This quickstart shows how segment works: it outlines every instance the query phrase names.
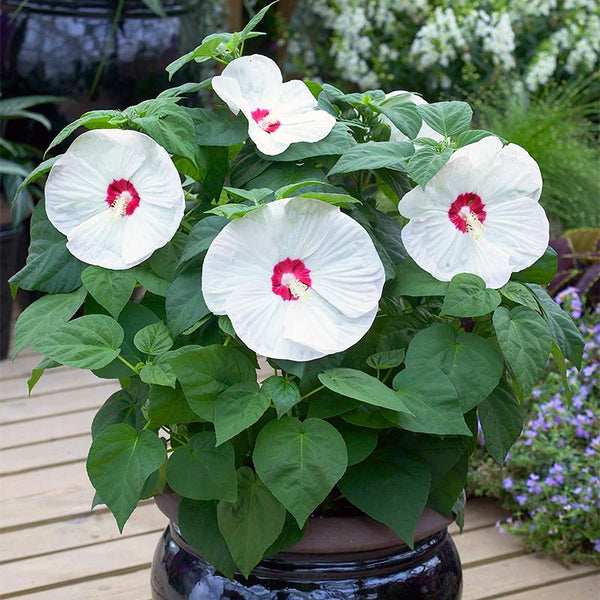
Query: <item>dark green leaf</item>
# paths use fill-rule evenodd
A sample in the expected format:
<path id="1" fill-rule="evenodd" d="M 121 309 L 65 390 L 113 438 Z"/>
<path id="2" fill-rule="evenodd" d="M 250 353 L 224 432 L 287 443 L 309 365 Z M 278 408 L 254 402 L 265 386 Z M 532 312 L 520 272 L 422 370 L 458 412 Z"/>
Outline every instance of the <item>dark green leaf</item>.
<path id="1" fill-rule="evenodd" d="M 409 101 L 392 105 L 388 103 L 380 105 L 370 105 L 389 119 L 395 127 L 410 139 L 416 138 L 422 126 L 423 120 L 419 114 L 415 105 Z"/>
<path id="2" fill-rule="evenodd" d="M 282 532 L 280 534 L 273 544 L 265 551 L 265 556 L 269 556 L 286 550 L 300 541 L 304 534 L 304 529 L 298 527 L 298 524 L 292 515 L 286 511 L 286 516 Z"/>
<path id="3" fill-rule="evenodd" d="M 543 256 L 538 259 L 533 265 L 521 271 L 513 273 L 511 277 L 512 280 L 543 285 L 548 285 L 556 275 L 558 262 L 557 253 L 552 247 L 548 246 Z"/>
<path id="4" fill-rule="evenodd" d="M 152 355 L 159 355 L 168 351 L 173 345 L 173 341 L 166 326 L 162 321 L 158 321 L 139 330 L 134 337 L 134 344 L 138 350 L 145 354 Z"/>
<path id="5" fill-rule="evenodd" d="M 135 267 L 135 273 L 137 280 L 140 284 L 142 286 L 149 291 L 154 294 L 165 297 L 172 283 L 173 282 L 158 276 L 146 265 Z"/>
<path id="6" fill-rule="evenodd" d="M 143 417 L 136 399 L 125 390 L 121 389 L 111 395 L 105 402 L 94 417 L 91 427 L 92 438 L 95 439 L 103 430 L 112 425 L 123 423 L 129 425 L 135 429 L 140 429 L 143 425 Z"/>
<path id="7" fill-rule="evenodd" d="M 178 386 L 174 389 L 167 387 L 153 385 L 150 390 L 148 406 L 148 415 L 149 427 L 153 429 L 161 426 L 168 425 L 194 422 L 198 420 L 198 416 L 193 412 L 189 406 L 181 388 Z"/>
<path id="8" fill-rule="evenodd" d="M 238 498 L 235 503 L 219 502 L 217 510 L 219 528 L 223 535 L 234 561 L 246 578 L 253 568 L 263 557 L 266 551 L 275 541 L 282 531 L 286 516 L 286 512 L 283 506 L 278 502 L 260 479 L 247 467 L 241 467 L 238 472 Z"/>
<path id="9" fill-rule="evenodd" d="M 367 364 L 374 369 L 389 369 L 397 367 L 404 361 L 405 353 L 405 349 L 395 349 L 397 350 L 392 350 L 375 353 L 367 358 Z"/>
<path id="10" fill-rule="evenodd" d="M 31 375 L 27 382 L 29 394 L 31 395 L 32 390 L 39 380 L 45 371 L 50 368 L 55 368 L 61 366 L 60 363 L 48 358 L 44 358 L 34 369 L 32 369 Z"/>
<path id="11" fill-rule="evenodd" d="M 147 430 L 139 432 L 127 424 L 116 424 L 108 427 L 95 438 L 90 449 L 87 462 L 87 470 L 90 480 L 115 517 L 120 531 L 136 506 L 147 478 L 163 464 L 166 459 L 166 450 L 163 443 L 154 432 Z"/>
<path id="12" fill-rule="evenodd" d="M 208 40 L 205 39 L 200 46 L 197 47 L 192 51 L 184 55 L 167 65 L 166 69 L 169 74 L 169 81 L 175 73 L 176 72 L 189 62 L 194 61 L 200 63 L 209 60 L 221 43 L 221 40 L 215 38 Z"/>
<path id="13" fill-rule="evenodd" d="M 113 110 L 95 110 L 84 114 L 78 119 L 68 125 L 64 128 L 59 133 L 52 141 L 48 147 L 46 153 L 51 149 L 59 144 L 77 130 L 79 127 L 84 126 L 89 129 L 96 128 L 100 128 L 109 129 L 118 127 L 110 122 L 112 118 L 120 115 L 119 111 Z"/>
<path id="14" fill-rule="evenodd" d="M 24 188 L 35 181 L 44 174 L 48 172 L 59 157 L 53 157 L 44 161 L 35 167 L 19 185 L 13 198 L 12 205 L 16 200 L 17 196 L 21 193 Z"/>
<path id="15" fill-rule="evenodd" d="M 436 150 L 429 147 L 423 147 L 418 149 L 410 159 L 408 165 L 408 172 L 411 178 L 419 185 L 424 188 L 427 184 L 447 162 L 452 154 L 452 150 L 448 148 L 439 153 Z"/>
<path id="16" fill-rule="evenodd" d="M 206 431 L 199 433 L 192 437 L 186 446 L 182 446 L 174 450 L 168 460 L 166 473 L 169 486 L 182 496 L 198 500 L 225 500 L 233 503 L 237 497 L 237 487 L 234 448 L 229 442 L 215 447 L 215 433 Z"/>
<path id="17" fill-rule="evenodd" d="M 73 320 L 57 328 L 54 332 L 35 343 L 34 349 L 50 358 L 64 365 L 86 369 L 93 369 L 100 368 L 108 364 L 119 355 L 124 336 L 123 328 L 112 318 L 102 315 L 88 315 Z"/>
<path id="18" fill-rule="evenodd" d="M 165 362 L 156 361 L 144 365 L 140 372 L 140 379 L 145 383 L 152 385 L 166 386 L 174 389 L 176 386 L 177 379 L 175 374 L 169 364 Z"/>
<path id="19" fill-rule="evenodd" d="M 194 108 L 189 110 L 195 125 L 196 139 L 199 145 L 204 146 L 233 146 L 246 140 L 248 136 L 248 122 L 241 111 L 233 120 L 230 111 L 211 111 L 200 108 Z"/>
<path id="20" fill-rule="evenodd" d="M 136 284 L 136 279 L 133 270 L 123 270 L 115 271 L 96 266 L 89 266 L 82 272 L 81 277 L 84 286 L 100 305 L 107 309 L 112 316 L 117 319 L 121 311 L 131 297 Z"/>
<path id="21" fill-rule="evenodd" d="M 378 435 L 377 430 L 362 427 L 358 427 L 345 422 L 340 422 L 336 424 L 336 428 L 341 434 L 344 439 L 346 445 L 348 457 L 348 467 L 357 464 L 364 460 L 374 451 L 378 441 Z"/>
<path id="22" fill-rule="evenodd" d="M 279 419 L 294 406 L 300 402 L 301 398 L 300 392 L 295 382 L 283 378 L 278 376 L 271 376 L 262 382 L 262 389 L 268 396 L 275 407 Z"/>
<path id="23" fill-rule="evenodd" d="M 427 502 L 428 506 L 449 518 L 453 517 L 453 510 L 458 498 L 462 495 L 466 480 L 469 463 L 469 454 L 465 451 L 454 465 L 436 484 L 432 486 Z"/>
<path id="24" fill-rule="evenodd" d="M 207 250 L 212 242 L 225 225 L 229 222 L 227 218 L 216 216 L 208 216 L 194 225 L 188 237 L 186 246 L 180 260 L 181 265 Z"/>
<path id="25" fill-rule="evenodd" d="M 500 304 L 501 300 L 500 294 L 494 289 L 488 289 L 483 279 L 478 276 L 473 274 L 463 273 L 454 276 L 450 282 L 440 314 L 458 317 L 473 317 L 482 316 L 490 313 Z"/>
<path id="26" fill-rule="evenodd" d="M 456 141 L 457 143 L 457 148 L 463 147 L 470 144 L 475 143 L 486 137 L 495 135 L 490 132 L 485 130 L 468 130 L 461 133 Z"/>
<path id="27" fill-rule="evenodd" d="M 177 277 L 169 289 L 166 298 L 166 307 L 167 323 L 173 335 L 177 336 L 210 313 L 202 295 L 201 268 L 194 268 L 185 271 Z"/>
<path id="28" fill-rule="evenodd" d="M 368 142 L 355 146 L 343 154 L 333 167 L 329 172 L 329 176 L 341 173 L 347 173 L 359 170 L 365 170 L 377 169 L 386 167 L 406 170 L 406 161 L 414 153 L 414 147 L 409 142 Z"/>
<path id="29" fill-rule="evenodd" d="M 268 423 L 258 434 L 253 455 L 255 468 L 258 474 L 278 500 L 283 504 L 296 519 L 301 528 L 310 515 L 324 499 L 346 470 L 347 464 L 347 454 L 344 439 L 336 429 L 326 421 L 311 418 L 302 422 L 292 417 L 284 417 L 279 420 Z"/>
<path id="30" fill-rule="evenodd" d="M 447 137 L 454 136 L 468 129 L 472 120 L 473 112 L 470 106 L 466 102 L 452 101 L 450 102 L 440 102 L 417 106 L 417 110 L 423 120 L 435 130 Z"/>
<path id="31" fill-rule="evenodd" d="M 405 259 L 397 265 L 396 276 L 386 289 L 386 295 L 393 296 L 444 296 L 448 289 L 449 283 L 440 281 L 422 269 L 411 259 Z"/>
<path id="32" fill-rule="evenodd" d="M 533 309 L 534 310 L 539 310 L 538 303 L 534 294 L 525 284 L 515 281 L 509 281 L 499 290 L 500 294 L 504 297 L 513 302 Z"/>

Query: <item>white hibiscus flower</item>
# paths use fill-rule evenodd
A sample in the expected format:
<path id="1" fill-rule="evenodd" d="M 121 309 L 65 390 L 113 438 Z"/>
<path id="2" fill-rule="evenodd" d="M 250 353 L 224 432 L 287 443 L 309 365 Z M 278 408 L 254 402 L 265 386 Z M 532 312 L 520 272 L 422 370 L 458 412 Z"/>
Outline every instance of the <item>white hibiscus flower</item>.
<path id="1" fill-rule="evenodd" d="M 368 234 L 358 223 L 335 207 L 317 200 L 304 198 L 292 198 L 272 202 L 228 224 L 215 239 L 208 250 L 203 266 L 202 289 L 207 306 L 215 314 L 228 315 L 238 336 L 249 348 L 267 357 L 303 361 L 342 351 L 356 343 L 368 330 L 376 315 L 385 277 L 382 263 Z"/>
<path id="2" fill-rule="evenodd" d="M 184 196 L 179 175 L 167 152 L 149 137 L 141 132 L 114 129 L 88 131 L 77 138 L 65 153 L 54 163 L 45 188 L 46 210 L 50 222 L 68 238 L 67 247 L 74 256 L 86 263 L 116 270 L 127 269 L 142 262 L 171 239 L 177 230 L 184 213 Z"/>
<path id="3" fill-rule="evenodd" d="M 241 110 L 249 122 L 249 135 L 261 152 L 267 155 L 278 155 L 295 142 L 317 142 L 329 134 L 335 123 L 335 117 L 325 111 L 316 109 L 317 101 L 303 82 L 299 80 L 293 80 L 283 83 L 281 71 L 275 62 L 261 54 L 237 58 L 227 65 L 221 75 L 213 77 L 212 84 L 213 90 L 229 107 L 235 115 Z"/>
<path id="4" fill-rule="evenodd" d="M 458 273 L 473 273 L 483 278 L 488 287 L 499 288 L 509 280 L 511 273 L 525 269 L 543 255 L 549 241 L 549 224 L 544 211 L 538 202 L 542 187 L 542 179 L 538 165 L 524 149 L 512 143 L 504 147 L 497 137 L 487 137 L 477 142 L 457 150 L 445 166 L 427 183 L 426 188 L 416 187 L 405 195 L 399 203 L 399 212 L 411 221 L 403 228 L 402 239 L 410 256 L 424 269 L 440 280 L 448 281 Z"/>

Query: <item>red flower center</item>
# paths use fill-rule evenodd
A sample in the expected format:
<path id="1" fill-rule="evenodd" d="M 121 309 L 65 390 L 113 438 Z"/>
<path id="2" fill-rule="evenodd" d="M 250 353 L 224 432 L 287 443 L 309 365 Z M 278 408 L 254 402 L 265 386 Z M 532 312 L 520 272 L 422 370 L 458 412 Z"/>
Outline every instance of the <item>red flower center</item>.
<path id="1" fill-rule="evenodd" d="M 451 205 L 448 214 L 449 219 L 455 226 L 459 230 L 464 233 L 479 233 L 486 218 L 485 204 L 481 200 L 480 196 L 474 193 L 465 193 L 459 195 Z"/>
<path id="2" fill-rule="evenodd" d="M 251 116 L 259 126 L 262 129 L 268 133 L 273 133 L 280 127 L 281 123 L 274 116 L 270 115 L 270 110 L 258 108 L 251 112 Z"/>
<path id="3" fill-rule="evenodd" d="M 289 257 L 274 266 L 271 280 L 273 293 L 280 296 L 287 301 L 295 301 L 311 287 L 311 282 L 310 271 L 300 259 L 290 259 Z"/>
<path id="4" fill-rule="evenodd" d="M 123 179 L 113 180 L 109 185 L 107 189 L 106 201 L 117 216 L 131 215 L 140 204 L 140 197 L 135 187 L 129 180 Z"/>

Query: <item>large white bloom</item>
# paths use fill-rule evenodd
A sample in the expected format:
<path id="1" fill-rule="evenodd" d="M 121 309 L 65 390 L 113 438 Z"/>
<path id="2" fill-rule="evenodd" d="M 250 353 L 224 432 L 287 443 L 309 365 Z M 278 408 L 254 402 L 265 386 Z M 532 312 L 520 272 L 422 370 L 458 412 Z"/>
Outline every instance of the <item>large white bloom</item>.
<path id="1" fill-rule="evenodd" d="M 77 138 L 65 153 L 54 163 L 45 187 L 46 209 L 48 217 L 54 226 L 68 238 L 67 247 L 72 254 L 84 262 L 115 270 L 126 269 L 139 264 L 173 237 L 182 219 L 184 210 L 184 197 L 179 175 L 167 152 L 149 137 L 139 132 L 115 129 L 88 131 Z"/>
<path id="2" fill-rule="evenodd" d="M 368 330 L 375 317 L 385 278 L 383 266 L 368 234 L 358 223 L 335 207 L 318 200 L 303 198 L 292 198 L 272 202 L 227 225 L 214 240 L 207 253 L 203 266 L 202 289 L 206 304 L 213 313 L 228 315 L 238 336 L 249 347 L 258 353 L 273 358 L 305 361 L 342 351 L 356 343 Z"/>
<path id="3" fill-rule="evenodd" d="M 403 90 L 397 90 L 386 94 L 386 98 L 393 98 L 399 96 L 405 96 L 404 101 L 413 103 L 415 105 L 425 105 L 429 103 L 420 96 Z M 390 126 L 390 141 L 394 142 L 409 141 L 411 140 L 397 128 L 393 124 L 385 115 L 380 115 L 379 120 L 384 123 Z M 443 140 L 444 136 L 440 133 L 436 131 L 423 121 L 421 128 L 417 136 L 419 138 L 431 138 L 438 142 Z"/>
<path id="4" fill-rule="evenodd" d="M 241 110 L 249 122 L 249 135 L 261 152 L 268 155 L 279 155 L 294 142 L 316 142 L 327 136 L 335 125 L 335 117 L 325 111 L 316 109 L 317 101 L 303 82 L 299 80 L 293 80 L 283 83 L 281 71 L 275 62 L 261 54 L 237 58 L 227 65 L 221 75 L 212 78 L 212 87 L 216 94 L 225 101 L 235 115 Z"/>
<path id="5" fill-rule="evenodd" d="M 458 273 L 473 273 L 483 278 L 488 287 L 499 288 L 508 281 L 512 272 L 519 271 L 533 264 L 545 252 L 549 237 L 549 225 L 544 211 L 538 202 L 542 187 L 542 179 L 538 165 L 524 149 L 512 143 L 504 147 L 497 137 L 487 137 L 477 142 L 457 150 L 445 166 L 427 183 L 426 188 L 416 187 L 405 195 L 399 203 L 399 212 L 411 221 L 403 228 L 402 239 L 410 256 L 424 269 L 440 280 L 448 281 Z"/>

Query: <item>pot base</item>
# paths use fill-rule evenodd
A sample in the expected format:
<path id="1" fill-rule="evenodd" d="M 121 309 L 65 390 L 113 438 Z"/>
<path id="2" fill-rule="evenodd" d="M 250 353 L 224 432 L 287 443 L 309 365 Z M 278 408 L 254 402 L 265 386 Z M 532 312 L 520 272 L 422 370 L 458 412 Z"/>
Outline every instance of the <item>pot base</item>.
<path id="1" fill-rule="evenodd" d="M 156 549 L 152 569 L 152 600 L 433 600 L 459 600 L 462 595 L 462 572 L 457 550 L 446 529 L 415 544 L 415 550 L 396 549 L 375 553 L 358 552 L 328 556 L 293 553 L 281 553 L 265 559 L 251 572 L 247 581 L 238 573 L 233 581 L 216 573 L 215 569 L 192 550 L 178 534 L 176 525 L 172 523 L 163 534 Z"/>

